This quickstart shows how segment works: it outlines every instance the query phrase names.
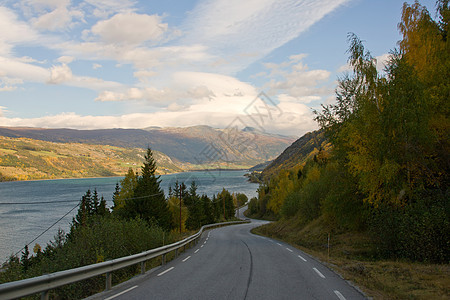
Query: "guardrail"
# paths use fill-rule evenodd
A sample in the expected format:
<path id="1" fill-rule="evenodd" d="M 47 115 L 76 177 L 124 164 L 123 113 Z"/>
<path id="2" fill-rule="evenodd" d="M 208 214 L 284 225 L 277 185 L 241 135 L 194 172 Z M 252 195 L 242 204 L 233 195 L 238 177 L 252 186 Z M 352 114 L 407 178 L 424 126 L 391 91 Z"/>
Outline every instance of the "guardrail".
<path id="1" fill-rule="evenodd" d="M 0 299 L 13 299 L 31 295 L 41 293 L 41 299 L 48 299 L 50 290 L 69 284 L 94 277 L 99 275 L 106 274 L 106 280 L 105 289 L 108 290 L 112 287 L 111 281 L 112 277 L 112 272 L 133 265 L 140 264 L 141 270 L 141 274 L 145 274 L 145 262 L 151 259 L 162 255 L 162 264 L 165 264 L 165 257 L 169 252 L 176 251 L 174 256 L 178 257 L 178 249 L 192 243 L 197 243 L 204 230 L 223 226 L 236 224 L 249 223 L 249 221 L 233 221 L 202 226 L 200 230 L 195 234 L 175 243 L 164 246 L 129 256 L 119 258 L 95 264 L 80 267 L 22 280 L 0 284 Z"/>

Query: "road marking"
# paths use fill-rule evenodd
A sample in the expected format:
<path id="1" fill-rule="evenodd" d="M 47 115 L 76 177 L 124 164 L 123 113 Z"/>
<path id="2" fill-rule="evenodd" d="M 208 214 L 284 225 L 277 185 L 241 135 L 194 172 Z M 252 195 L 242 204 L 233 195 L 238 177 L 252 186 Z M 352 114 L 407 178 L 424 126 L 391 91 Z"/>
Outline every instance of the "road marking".
<path id="1" fill-rule="evenodd" d="M 325 278 L 325 277 L 319 270 L 314 267 L 313 269 L 320 277 Z"/>
<path id="2" fill-rule="evenodd" d="M 206 239 L 206 242 L 209 238 L 208 236 Z"/>
<path id="3" fill-rule="evenodd" d="M 294 251 L 288 248 L 285 249 L 291 252 L 292 252 Z"/>
<path id="4" fill-rule="evenodd" d="M 138 287 L 137 285 L 135 286 L 134 286 L 117 294 L 116 294 L 105 299 L 105 300 L 109 300 L 117 297 L 134 289 Z"/>
<path id="5" fill-rule="evenodd" d="M 182 262 L 183 262 L 187 261 L 190 257 L 191 259 L 191 256 L 189 256 L 182 260 Z"/>
<path id="6" fill-rule="evenodd" d="M 158 274 L 157 276 L 159 276 L 163 275 L 168 272 L 172 270 L 173 269 L 175 268 L 173 267 L 170 268 Z"/>
<path id="7" fill-rule="evenodd" d="M 193 253 L 197 253 L 200 249 L 198 249 Z"/>
<path id="8" fill-rule="evenodd" d="M 206 244 L 206 241 L 203 243 Z"/>
<path id="9" fill-rule="evenodd" d="M 203 248 L 205 246 L 203 245 L 202 244 L 200 248 Z"/>
<path id="10" fill-rule="evenodd" d="M 278 243 L 277 244 L 277 245 L 282 246 L 282 244 Z"/>
<path id="11" fill-rule="evenodd" d="M 346 299 L 339 291 L 335 290 L 334 292 L 339 299 L 342 300 L 346 300 Z"/>
<path id="12" fill-rule="evenodd" d="M 308 261 L 306 259 L 299 255 L 297 256 L 305 262 Z"/>

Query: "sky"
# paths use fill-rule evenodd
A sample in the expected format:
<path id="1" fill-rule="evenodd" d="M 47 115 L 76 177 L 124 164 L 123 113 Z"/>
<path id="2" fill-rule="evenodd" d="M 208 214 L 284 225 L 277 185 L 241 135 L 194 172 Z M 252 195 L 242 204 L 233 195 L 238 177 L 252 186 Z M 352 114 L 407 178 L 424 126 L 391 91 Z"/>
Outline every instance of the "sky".
<path id="1" fill-rule="evenodd" d="M 348 71 L 347 35 L 354 32 L 377 60 L 381 70 L 390 50 L 396 47 L 401 37 L 397 29 L 404 0 L 231 0 L 161 1 L 147 0 L 28 0 L 18 1 L 0 0 L 0 126 L 89 129 L 120 128 L 175 127 L 206 125 L 218 128 L 253 127 L 262 131 L 298 137 L 319 127 L 314 120 L 313 110 L 334 102 L 337 79 Z M 435 0 L 420 1 L 434 17 Z"/>

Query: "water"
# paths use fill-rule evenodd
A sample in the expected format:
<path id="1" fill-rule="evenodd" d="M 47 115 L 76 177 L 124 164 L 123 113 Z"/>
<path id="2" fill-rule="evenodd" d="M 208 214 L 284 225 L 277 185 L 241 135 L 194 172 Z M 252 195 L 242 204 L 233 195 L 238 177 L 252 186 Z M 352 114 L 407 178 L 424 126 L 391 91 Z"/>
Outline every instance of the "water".
<path id="1" fill-rule="evenodd" d="M 78 202 L 88 189 L 97 190 L 98 194 L 106 199 L 108 206 L 112 206 L 112 197 L 116 184 L 124 177 L 112 177 L 110 178 L 70 179 L 37 181 L 7 182 L 0 183 L 0 263 L 7 260 L 11 254 L 15 254 L 39 235 L 60 219 L 60 221 L 35 241 L 30 244 L 29 249 L 31 253 L 36 242 L 44 248 L 49 241 L 53 239 L 59 227 L 67 232 L 73 217 L 76 213 Z M 183 182 L 189 187 L 194 179 L 198 186 L 197 194 L 206 194 L 211 197 L 225 188 L 231 192 L 238 192 L 246 194 L 250 198 L 256 196 L 257 185 L 248 182 L 246 177 L 244 177 L 245 171 L 206 171 L 202 172 L 191 172 L 167 175 L 161 176 L 161 186 L 167 195 L 169 185 L 173 187 L 176 180 Z M 42 204 L 32 202 L 49 202 Z"/>

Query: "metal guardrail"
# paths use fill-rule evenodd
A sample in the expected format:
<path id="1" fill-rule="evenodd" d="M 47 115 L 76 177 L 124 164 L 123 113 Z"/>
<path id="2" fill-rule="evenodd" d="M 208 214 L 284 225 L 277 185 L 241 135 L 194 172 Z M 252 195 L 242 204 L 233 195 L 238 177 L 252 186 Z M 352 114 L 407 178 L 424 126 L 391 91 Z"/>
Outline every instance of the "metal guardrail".
<path id="1" fill-rule="evenodd" d="M 197 243 L 204 230 L 223 226 L 237 224 L 248 223 L 251 221 L 233 221 L 202 226 L 200 230 L 195 234 L 175 243 L 164 246 L 129 256 L 119 258 L 95 264 L 80 267 L 22 280 L 0 284 L 0 299 L 13 299 L 31 295 L 41 293 L 41 299 L 48 299 L 50 290 L 69 284 L 94 277 L 99 275 L 106 274 L 106 282 L 105 286 L 106 290 L 111 289 L 112 272 L 123 268 L 138 264 L 141 264 L 141 274 L 145 273 L 145 262 L 155 257 L 162 256 L 162 264 L 165 264 L 165 257 L 169 252 L 176 251 L 175 256 L 178 256 L 178 249 L 190 243 Z"/>

